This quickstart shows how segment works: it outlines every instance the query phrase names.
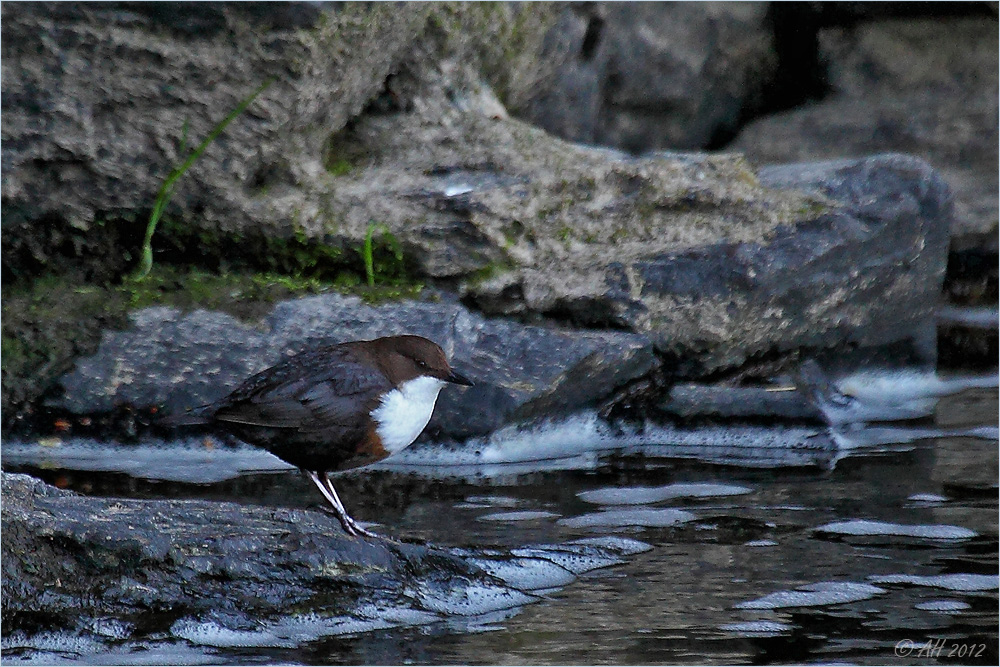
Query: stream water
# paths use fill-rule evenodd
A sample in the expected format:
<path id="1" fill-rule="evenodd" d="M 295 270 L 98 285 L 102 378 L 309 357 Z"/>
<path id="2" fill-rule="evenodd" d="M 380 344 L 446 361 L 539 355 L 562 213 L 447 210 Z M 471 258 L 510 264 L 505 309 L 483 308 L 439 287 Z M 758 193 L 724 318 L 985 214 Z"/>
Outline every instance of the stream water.
<path id="1" fill-rule="evenodd" d="M 930 399 L 932 416 L 916 425 L 842 428 L 835 453 L 806 445 L 812 436 L 783 425 L 684 434 L 650 431 L 600 436 L 586 420 L 484 447 L 468 461 L 430 447 L 372 472 L 342 476 L 336 486 L 355 517 L 388 534 L 459 547 L 511 549 L 607 536 L 626 537 L 643 544 L 612 566 L 585 571 L 539 593 L 533 602 L 476 619 L 440 619 L 375 630 L 302 636 L 291 645 L 258 637 L 184 633 L 86 643 L 79 638 L 4 636 L 4 662 L 97 664 L 260 663 L 352 664 L 748 664 L 787 663 L 922 664 L 996 664 L 998 639 L 998 394 L 995 386 Z M 221 499 L 293 507 L 315 506 L 319 496 L 299 474 L 249 450 L 209 449 L 200 441 L 154 445 L 125 458 L 113 443 L 68 440 L 60 443 L 4 442 L 4 469 L 30 473 L 62 487 L 97 495 Z"/>

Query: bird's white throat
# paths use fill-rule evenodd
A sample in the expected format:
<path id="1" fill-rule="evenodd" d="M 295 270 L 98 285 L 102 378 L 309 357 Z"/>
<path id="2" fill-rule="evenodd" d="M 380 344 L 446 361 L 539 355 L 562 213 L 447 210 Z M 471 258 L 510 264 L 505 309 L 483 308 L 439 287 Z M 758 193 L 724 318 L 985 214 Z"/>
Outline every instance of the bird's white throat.
<path id="1" fill-rule="evenodd" d="M 413 442 L 422 431 L 430 419 L 438 395 L 445 382 L 439 379 L 427 376 L 422 376 L 406 382 L 384 395 L 380 404 L 371 412 L 371 416 L 377 423 L 377 432 L 384 448 L 391 453 L 399 452 Z"/>

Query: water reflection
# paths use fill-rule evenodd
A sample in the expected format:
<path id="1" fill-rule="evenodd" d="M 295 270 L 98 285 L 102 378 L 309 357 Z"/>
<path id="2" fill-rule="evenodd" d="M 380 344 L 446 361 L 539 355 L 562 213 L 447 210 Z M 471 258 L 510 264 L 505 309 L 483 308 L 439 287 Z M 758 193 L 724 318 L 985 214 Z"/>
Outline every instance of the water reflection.
<path id="1" fill-rule="evenodd" d="M 382 610 L 335 637 L 305 632 L 308 619 L 262 626 L 253 637 L 229 634 L 189 620 L 155 636 L 141 636 L 109 619 L 85 638 L 43 634 L 17 644 L 5 635 L 5 661 L 100 663 L 405 663 L 648 663 L 891 662 L 897 642 L 941 636 L 986 647 L 974 663 L 997 660 L 997 392 L 995 387 L 935 398 L 933 424 L 772 428 L 757 426 L 722 438 L 718 430 L 634 431 L 628 448 L 591 417 L 581 418 L 575 441 L 564 425 L 490 444 L 441 472 L 448 448 L 418 450 L 411 460 L 340 480 L 359 520 L 378 520 L 387 532 L 459 547 L 504 582 L 518 581 L 533 604 L 461 614 L 454 605 L 491 598 L 488 590 L 457 600 L 413 591 L 420 608 Z M 245 450 L 219 452 L 194 439 L 173 450 L 174 464 L 190 455 L 191 465 L 175 466 L 151 449 L 128 458 L 106 444 L 66 441 L 63 459 L 51 445 L 35 460 L 25 454 L 38 443 L 4 444 L 4 465 L 95 493 L 149 497 L 242 498 L 245 502 L 300 507 L 312 502 L 304 479 Z M 750 453 L 786 463 L 762 468 L 735 464 Z M 807 434 L 834 434 L 818 448 L 794 447 Z M 171 469 L 187 477 L 173 484 L 160 471 Z M 106 450 L 88 459 L 81 453 L 89 447 Z M 313 619 L 319 625 L 349 620 Z"/>

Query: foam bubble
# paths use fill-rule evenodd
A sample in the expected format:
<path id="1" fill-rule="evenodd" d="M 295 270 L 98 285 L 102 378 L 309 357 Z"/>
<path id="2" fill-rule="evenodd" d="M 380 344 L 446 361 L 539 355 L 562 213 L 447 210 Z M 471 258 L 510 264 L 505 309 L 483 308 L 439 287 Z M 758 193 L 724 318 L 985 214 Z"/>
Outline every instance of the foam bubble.
<path id="1" fill-rule="evenodd" d="M 264 628 L 255 631 L 247 630 L 237 630 L 225 627 L 214 621 L 201 621 L 190 618 L 185 618 L 177 621 L 172 625 L 171 630 L 172 635 L 198 645 L 223 648 L 246 647 L 295 647 L 295 642 L 289 639 L 279 638 L 269 630 Z"/>
<path id="2" fill-rule="evenodd" d="M 689 458 L 754 467 L 804 466 L 817 465 L 827 467 L 836 457 L 836 446 L 826 429 L 793 427 L 735 426 L 716 426 L 685 428 L 650 421 L 639 427 L 610 425 L 592 411 L 584 411 L 560 420 L 547 420 L 508 426 L 484 438 L 474 438 L 459 446 L 428 443 L 408 448 L 373 466 L 378 469 L 397 471 L 433 477 L 457 477 L 471 479 L 504 477 L 540 471 L 590 469 L 598 467 L 602 456 L 614 452 L 662 457 Z M 478 502 L 469 497 L 466 502 Z"/>
<path id="3" fill-rule="evenodd" d="M 91 637 L 70 632 L 41 632 L 29 636 L 19 631 L 1 637 L 0 646 L 5 651 L 28 648 L 46 652 L 81 655 L 94 653 L 103 649 L 105 644 L 101 641 Z"/>
<path id="4" fill-rule="evenodd" d="M 979 535 L 975 531 L 957 526 L 947 525 L 909 525 L 878 521 L 866 520 L 851 520 L 826 524 L 815 529 L 818 532 L 851 536 L 896 536 L 948 540 L 968 539 Z"/>
<path id="5" fill-rule="evenodd" d="M 741 486 L 711 483 L 678 483 L 657 487 L 610 487 L 578 493 L 580 499 L 590 503 L 606 505 L 629 505 L 654 503 L 670 499 L 683 498 L 706 498 L 732 496 L 751 493 L 752 489 Z"/>
<path id="6" fill-rule="evenodd" d="M 916 604 L 913 608 L 924 611 L 930 611 L 944 613 L 954 613 L 970 609 L 971 605 L 963 601 L 955 600 L 945 599 L 943 600 L 936 600 L 928 601 Z"/>
<path id="7" fill-rule="evenodd" d="M 263 450 L 246 445 L 206 447 L 204 438 L 187 438 L 170 441 L 146 440 L 138 445 L 125 448 L 110 442 L 87 438 L 68 438 L 55 447 L 44 447 L 36 443 L 4 441 L 3 459 L 4 465 L 41 465 L 85 471 L 105 471 L 120 472 L 138 478 L 193 483 L 212 483 L 235 478 L 248 471 L 283 471 L 295 468 Z"/>
<path id="8" fill-rule="evenodd" d="M 869 581 L 882 584 L 908 584 L 940 588 L 953 591 L 970 592 L 995 590 L 1000 589 L 1000 577 L 993 575 L 955 573 L 949 574 L 922 576 L 902 574 L 876 575 L 868 577 Z"/>
<path id="9" fill-rule="evenodd" d="M 515 511 L 511 512 L 502 512 L 483 515 L 476 518 L 481 521 L 513 522 L 526 521 L 554 518 L 562 516 L 558 514 L 546 511 Z"/>
<path id="10" fill-rule="evenodd" d="M 758 621 L 739 622 L 727 624 L 719 626 L 721 630 L 730 632 L 745 636 L 756 637 L 763 637 L 774 636 L 789 632 L 794 629 L 792 625 L 773 621 L 757 620 Z"/>
<path id="11" fill-rule="evenodd" d="M 917 494 L 913 494 L 907 498 L 908 501 L 929 504 L 935 504 L 947 502 L 948 498 L 936 494 L 926 493 L 921 493 Z"/>
<path id="12" fill-rule="evenodd" d="M 590 537 L 577 539 L 570 542 L 573 545 L 581 545 L 596 546 L 623 556 L 636 554 L 650 551 L 653 547 L 647 543 L 635 539 L 616 536 L 602 536 L 598 537 Z"/>
<path id="13" fill-rule="evenodd" d="M 573 572 L 550 559 L 531 557 L 518 557 L 511 559 L 494 559 L 476 558 L 468 559 L 474 564 L 513 587 L 521 590 L 530 591 L 560 587 L 570 583 L 576 579 Z"/>
<path id="14" fill-rule="evenodd" d="M 666 527 L 694 520 L 695 516 L 691 513 L 682 510 L 665 508 L 663 509 L 639 509 L 607 510 L 559 520 L 559 524 L 575 528 L 640 526 L 645 527 Z"/>
<path id="15" fill-rule="evenodd" d="M 777 609 L 793 607 L 820 606 L 840 604 L 865 600 L 887 592 L 883 589 L 869 584 L 850 582 L 820 582 L 799 587 L 794 590 L 778 591 L 756 599 L 739 603 L 734 607 L 740 609 Z"/>
<path id="16" fill-rule="evenodd" d="M 758 540 L 752 540 L 745 543 L 744 546 L 756 548 L 763 547 L 770 547 L 779 545 L 777 541 L 766 539 L 760 539 Z"/>
<path id="17" fill-rule="evenodd" d="M 622 559 L 601 550 L 586 547 L 581 545 L 574 548 L 570 545 L 561 545 L 557 546 L 528 547 L 511 550 L 515 556 L 545 559 L 577 575 L 592 570 L 624 563 Z"/>
<path id="18" fill-rule="evenodd" d="M 411 591 L 411 595 L 425 609 L 434 612 L 464 616 L 472 616 L 520 606 L 537 601 L 537 597 L 511 588 L 474 583 L 464 586 L 445 589 L 425 584 L 420 585 Z"/>

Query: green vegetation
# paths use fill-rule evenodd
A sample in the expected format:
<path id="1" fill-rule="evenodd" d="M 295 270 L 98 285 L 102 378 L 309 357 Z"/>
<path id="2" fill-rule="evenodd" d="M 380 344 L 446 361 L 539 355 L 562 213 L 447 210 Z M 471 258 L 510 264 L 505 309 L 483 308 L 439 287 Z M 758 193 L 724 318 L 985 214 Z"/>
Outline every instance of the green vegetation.
<path id="1" fill-rule="evenodd" d="M 174 167 L 163 183 L 154 202 L 153 210 L 149 219 L 141 251 L 140 263 L 132 276 L 132 280 L 138 281 L 147 277 L 152 268 L 152 239 L 159 221 L 172 196 L 175 184 L 184 174 L 201 156 L 212 142 L 224 131 L 226 127 L 250 105 L 256 97 L 274 82 L 273 78 L 265 82 L 243 100 L 221 121 L 213 128 L 205 138 L 188 156 L 180 165 Z M 187 123 L 184 124 L 180 153 L 184 152 L 187 145 Z"/>
<path id="2" fill-rule="evenodd" d="M 407 278 L 403 253 L 400 243 L 385 225 L 377 225 L 371 222 L 368 227 L 364 243 L 360 252 L 364 265 L 368 288 L 375 288 L 377 276 L 382 283 L 398 285 L 407 282 Z M 380 236 L 376 239 L 375 234 L 376 230 L 380 231 Z"/>
<path id="3" fill-rule="evenodd" d="M 473 287 L 481 285 L 491 279 L 506 272 L 514 270 L 515 265 L 507 260 L 502 262 L 492 262 L 472 272 L 465 280 L 468 285 Z"/>
<path id="4" fill-rule="evenodd" d="M 341 176 L 346 175 L 352 171 L 353 167 L 349 161 L 345 159 L 338 159 L 327 162 L 325 165 L 327 172 L 334 176 Z"/>

